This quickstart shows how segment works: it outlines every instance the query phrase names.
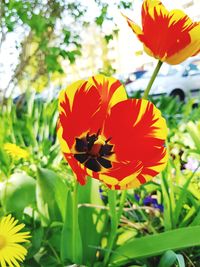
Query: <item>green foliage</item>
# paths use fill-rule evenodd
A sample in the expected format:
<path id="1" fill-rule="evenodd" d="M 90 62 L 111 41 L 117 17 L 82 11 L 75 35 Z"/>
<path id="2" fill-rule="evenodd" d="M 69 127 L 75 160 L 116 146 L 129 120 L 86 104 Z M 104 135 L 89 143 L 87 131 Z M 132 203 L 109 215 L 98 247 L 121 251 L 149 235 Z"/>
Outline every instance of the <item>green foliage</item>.
<path id="1" fill-rule="evenodd" d="M 68 190 L 64 181 L 59 175 L 52 171 L 47 169 L 39 168 L 38 167 L 37 184 L 37 195 L 36 193 L 37 199 L 37 204 L 38 210 L 45 218 L 49 220 L 49 222 L 52 221 L 61 220 L 60 215 L 61 215 L 63 221 L 64 221 L 65 215 L 65 206 Z"/>
<path id="2" fill-rule="evenodd" d="M 168 231 L 162 233 L 134 239 L 129 241 L 115 250 L 111 258 L 110 263 L 119 266 L 124 266 L 122 265 L 130 261 L 131 259 L 144 258 L 152 256 L 161 254 L 166 251 L 170 249 L 178 249 L 200 245 L 199 235 L 200 233 L 200 226 L 194 226 L 196 227 L 191 227 L 176 229 L 178 230 Z"/>
<path id="3" fill-rule="evenodd" d="M 66 199 L 66 203 L 65 218 L 61 236 L 61 258 L 63 262 L 73 263 L 80 264 L 82 263 L 82 243 L 81 236 L 78 219 L 78 212 L 77 205 L 78 201 L 77 197 L 77 186 L 76 186 L 73 193 L 69 191 Z"/>
<path id="4" fill-rule="evenodd" d="M 52 0 L 46 2 L 35 0 L 30 1 L 22 0 L 13 0 L 9 1 L 2 1 L 0 5 L 2 19 L 1 20 L 0 28 L 2 35 L 0 47 L 6 41 L 8 33 L 16 32 L 20 31 L 20 39 L 17 34 L 12 36 L 18 53 L 13 53 L 13 58 L 15 55 L 15 63 L 14 70 L 6 89 L 12 89 L 13 84 L 17 82 L 24 92 L 26 89 L 23 83 L 28 84 L 28 87 L 39 91 L 50 85 L 51 78 L 58 73 L 65 73 L 65 69 L 63 66 L 63 58 L 71 64 L 75 63 L 76 59 L 81 55 L 81 50 L 83 39 L 82 33 L 83 29 L 87 31 L 89 25 L 96 23 L 96 26 L 101 29 L 102 38 L 104 37 L 107 43 L 112 40 L 114 35 L 118 32 L 117 24 L 112 17 L 112 9 L 117 7 L 121 9 L 131 8 L 132 4 L 130 1 L 120 1 L 108 2 L 93 0 L 89 6 L 83 1 Z M 113 26 L 113 30 L 105 33 L 104 28 L 106 21 L 112 22 Z M 92 4 L 96 6 L 98 14 L 97 18 L 93 18 L 89 15 L 93 8 Z"/>
<path id="5" fill-rule="evenodd" d="M 0 193 L 1 197 L 1 202 L 6 212 L 18 213 L 23 211 L 25 207 L 33 205 L 35 202 L 35 189 L 36 187 L 35 180 L 31 177 L 26 174 L 22 173 L 14 173 L 14 174 L 10 176 L 10 178 L 3 183 L 1 189 Z"/>
<path id="6" fill-rule="evenodd" d="M 122 211 L 112 209 L 108 212 L 109 205 L 113 206 L 111 202 L 112 198 L 103 187 L 103 192 L 99 192 L 99 182 L 88 178 L 87 186 L 78 186 L 77 192 L 74 183 L 74 179 L 71 171 L 62 157 L 56 136 L 57 112 L 57 100 L 44 102 L 29 92 L 14 105 L 10 99 L 4 106 L 0 115 L 0 195 L 1 202 L 0 211 L 2 215 L 10 212 L 26 224 L 27 230 L 31 231 L 32 239 L 24 266 L 64 266 L 75 263 L 87 266 L 102 266 L 103 260 L 105 266 L 121 266 L 128 265 L 141 267 L 170 266 L 189 266 L 190 260 L 196 266 L 198 261 L 199 245 L 200 206 L 199 187 L 199 171 L 196 167 L 193 171 L 185 167 L 188 157 L 199 158 L 198 140 L 199 124 L 198 116 L 199 108 L 193 109 L 191 103 L 178 105 L 170 98 L 161 98 L 156 100 L 157 104 L 163 111 L 170 129 L 168 144 L 170 151 L 170 159 L 167 168 L 154 182 L 150 182 L 135 190 L 129 190 L 125 199 L 125 210 L 123 206 L 122 195 L 116 192 L 114 199 L 118 206 L 122 205 Z M 7 154 L 3 147 L 7 142 L 14 143 L 29 152 L 29 158 L 17 159 Z M 147 196 L 157 200 L 158 204 L 164 207 L 163 211 L 153 204 L 144 204 Z M 117 229 L 113 218 L 121 218 L 120 225 Z M 58 49 L 53 49 L 52 53 L 59 53 Z M 139 200 L 135 200 L 135 194 L 139 195 Z"/>
<path id="7" fill-rule="evenodd" d="M 96 255 L 98 250 L 101 246 L 102 235 L 103 236 L 106 229 L 106 223 L 108 219 L 108 215 L 106 211 L 94 207 L 103 206 L 103 202 L 100 197 L 99 188 L 99 183 L 93 179 L 88 179 L 88 183 L 83 187 L 78 187 L 79 204 L 80 208 L 79 209 L 79 225 L 81 233 L 82 244 L 83 254 L 83 259 L 82 263 L 87 266 L 94 265 L 96 260 Z M 91 207 L 84 206 L 85 203 L 92 204 L 94 205 Z"/>
<path id="8" fill-rule="evenodd" d="M 107 16 L 108 4 L 104 4 L 101 9 L 101 13 L 100 14 L 96 19 L 96 24 L 100 26 L 102 26 L 102 25 L 105 20 Z"/>
<path id="9" fill-rule="evenodd" d="M 173 266 L 176 261 L 178 261 L 179 267 L 185 267 L 185 262 L 183 256 L 181 254 L 177 254 L 173 251 L 169 250 L 170 251 L 166 251 L 161 258 L 160 263 L 159 261 L 159 266 L 157 267 L 169 267 Z"/>

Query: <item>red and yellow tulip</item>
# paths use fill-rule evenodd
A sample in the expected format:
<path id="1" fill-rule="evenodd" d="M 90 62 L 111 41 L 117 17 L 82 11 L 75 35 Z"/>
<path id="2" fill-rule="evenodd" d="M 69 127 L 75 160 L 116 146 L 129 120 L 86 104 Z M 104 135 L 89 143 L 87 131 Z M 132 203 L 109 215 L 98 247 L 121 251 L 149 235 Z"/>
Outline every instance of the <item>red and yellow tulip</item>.
<path id="1" fill-rule="evenodd" d="M 142 28 L 130 19 L 126 17 L 128 24 L 141 42 L 143 43 L 145 52 L 149 55 L 154 57 L 164 62 L 171 64 L 178 64 L 182 62 L 188 58 L 188 57 L 196 55 L 200 50 L 200 22 L 194 22 L 182 11 L 177 9 L 168 11 L 162 3 L 158 0 L 144 0 L 142 7 Z"/>
<path id="2" fill-rule="evenodd" d="M 150 180 L 166 167 L 167 155 L 166 149 L 164 145 L 167 133 L 166 123 L 159 110 L 149 101 L 142 99 L 128 99 L 124 88 L 119 81 L 111 77 L 106 77 L 102 75 L 98 75 L 88 79 L 88 81 L 81 80 L 72 84 L 60 93 L 59 100 L 59 120 L 57 130 L 62 151 L 66 159 L 73 170 L 79 183 L 83 185 L 86 183 L 86 175 L 100 180 L 112 189 L 121 189 L 134 188 Z"/>

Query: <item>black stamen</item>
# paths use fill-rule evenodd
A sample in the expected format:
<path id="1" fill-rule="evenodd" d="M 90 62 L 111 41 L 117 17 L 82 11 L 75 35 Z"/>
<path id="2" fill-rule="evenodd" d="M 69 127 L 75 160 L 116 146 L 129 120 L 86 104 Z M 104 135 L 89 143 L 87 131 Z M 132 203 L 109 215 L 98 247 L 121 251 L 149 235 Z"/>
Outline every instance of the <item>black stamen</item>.
<path id="1" fill-rule="evenodd" d="M 91 149 L 95 141 L 98 139 L 95 134 L 92 135 L 87 137 L 87 141 L 88 145 L 87 143 L 88 150 L 92 150 Z"/>
<path id="2" fill-rule="evenodd" d="M 112 167 L 112 162 L 109 160 L 111 155 L 114 153 L 113 149 L 113 145 L 109 144 L 107 144 L 112 138 L 113 137 L 108 138 L 103 145 L 97 142 L 96 147 L 93 147 L 95 142 L 96 141 L 97 141 L 101 131 L 101 129 L 99 129 L 96 134 L 89 135 L 89 131 L 84 138 L 75 138 L 75 145 L 76 153 L 74 154 L 74 158 L 81 163 L 85 165 L 85 167 L 95 172 L 99 172 L 102 168 L 102 167 L 107 168 L 107 169 Z"/>
<path id="3" fill-rule="evenodd" d="M 80 163 L 84 163 L 88 158 L 89 157 L 88 154 L 84 153 L 85 154 L 74 154 L 74 156 Z"/>
<path id="4" fill-rule="evenodd" d="M 108 154 L 112 151 L 113 145 L 104 144 L 106 145 L 102 145 L 100 150 L 99 153 L 101 156 L 108 155 L 110 155 Z"/>
<path id="5" fill-rule="evenodd" d="M 79 152 L 83 152 L 87 151 L 87 145 L 86 140 L 82 139 L 76 138 L 76 142 L 75 149 Z"/>
<path id="6" fill-rule="evenodd" d="M 111 168 L 112 166 L 111 161 L 108 160 L 104 158 L 100 157 L 96 159 L 98 160 L 97 161 L 105 168 Z"/>
<path id="7" fill-rule="evenodd" d="M 97 160 L 93 158 L 89 158 L 91 159 L 87 160 L 86 164 L 85 162 L 85 167 L 86 167 L 94 171 L 95 172 L 97 172 L 101 170 L 101 166 L 100 165 L 97 161 Z"/>
<path id="8" fill-rule="evenodd" d="M 111 137 L 109 138 L 104 142 L 107 143 L 113 138 Z"/>

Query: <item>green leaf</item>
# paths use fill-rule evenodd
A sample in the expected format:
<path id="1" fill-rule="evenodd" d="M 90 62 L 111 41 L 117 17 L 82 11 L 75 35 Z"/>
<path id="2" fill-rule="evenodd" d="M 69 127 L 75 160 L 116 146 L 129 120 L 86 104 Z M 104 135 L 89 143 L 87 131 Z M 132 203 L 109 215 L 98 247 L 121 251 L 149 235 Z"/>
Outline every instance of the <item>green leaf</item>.
<path id="1" fill-rule="evenodd" d="M 61 214 L 63 221 L 65 217 L 65 204 L 68 190 L 67 186 L 59 175 L 51 170 L 42 168 L 38 168 L 37 187 L 37 204 L 39 212 L 47 218 L 53 220 L 58 221 L 62 218 L 60 218 L 60 214 Z"/>
<path id="2" fill-rule="evenodd" d="M 119 219 L 118 218 L 118 214 L 116 213 L 117 193 L 115 190 L 109 190 L 108 193 L 108 199 L 110 218 L 111 218 L 110 220 L 111 228 L 108 237 L 108 241 L 107 248 L 105 252 L 104 261 L 104 265 L 107 266 L 108 261 L 116 239 L 116 235 L 118 226 Z"/>
<path id="3" fill-rule="evenodd" d="M 200 210 L 199 210 L 196 215 L 194 219 L 190 225 L 191 226 L 195 226 L 200 224 Z"/>
<path id="4" fill-rule="evenodd" d="M 107 45 L 111 39 L 112 41 L 113 39 L 113 35 L 111 34 L 107 35 L 104 36 L 106 37 L 104 37 L 106 41 Z"/>
<path id="5" fill-rule="evenodd" d="M 118 235 L 116 245 L 119 246 L 120 246 L 127 242 L 127 240 L 129 240 L 136 236 L 137 236 L 138 232 L 136 229 L 132 228 L 133 229 L 126 228 L 124 229 L 123 229 L 122 233 Z"/>
<path id="6" fill-rule="evenodd" d="M 68 51 L 66 52 L 66 56 L 67 56 L 71 64 L 73 64 L 75 62 L 76 58 L 76 56 L 82 55 L 80 54 L 82 53 L 78 50 L 74 50 L 72 51 Z"/>
<path id="7" fill-rule="evenodd" d="M 66 208 L 65 219 L 61 235 L 61 258 L 63 262 L 67 261 L 71 263 L 80 264 L 82 264 L 82 243 L 80 231 L 78 221 L 78 215 L 77 196 L 77 192 L 74 188 L 75 191 L 73 193 L 69 191 L 67 196 L 66 203 Z"/>
<path id="8" fill-rule="evenodd" d="M 39 250 L 40 250 L 44 235 L 44 229 L 41 227 L 34 229 L 31 231 L 31 246 L 28 250 L 27 260 L 28 259 L 32 258 Z"/>
<path id="9" fill-rule="evenodd" d="M 179 266 L 181 267 L 185 267 L 185 261 L 183 255 L 179 254 L 176 254 L 176 255 L 178 262 Z"/>
<path id="10" fill-rule="evenodd" d="M 59 62 L 58 61 L 58 55 L 53 54 L 49 54 L 45 56 L 45 62 L 47 66 L 48 71 L 51 72 L 57 71 L 61 73 L 63 72 L 62 68 Z"/>
<path id="11" fill-rule="evenodd" d="M 49 54 L 57 56 L 60 54 L 60 51 L 63 50 L 58 47 L 50 47 L 49 49 L 48 47 L 49 53 Z"/>
<path id="12" fill-rule="evenodd" d="M 63 30 L 64 34 L 64 43 L 69 44 L 69 40 L 71 35 L 71 32 L 67 30 Z"/>
<path id="13" fill-rule="evenodd" d="M 195 123 L 191 121 L 187 124 L 187 130 L 191 136 L 192 139 L 195 145 L 198 152 L 199 154 L 200 152 L 200 130 L 199 130 L 197 125 L 195 125 Z"/>
<path id="14" fill-rule="evenodd" d="M 60 51 L 60 55 L 65 59 L 68 55 L 67 51 L 62 49 Z"/>
<path id="15" fill-rule="evenodd" d="M 159 263 L 158 267 L 170 267 L 175 263 L 177 259 L 176 257 L 176 253 L 171 250 L 167 251 L 166 251 L 161 258 L 160 262 Z"/>
<path id="16" fill-rule="evenodd" d="M 1 196 L 1 200 L 7 212 L 18 212 L 23 211 L 25 207 L 29 206 L 35 203 L 36 199 L 35 198 L 35 193 L 36 185 L 35 180 L 31 177 L 24 173 L 15 173 L 6 181 L 2 184 L 1 190 L 0 192 Z"/>
<path id="17" fill-rule="evenodd" d="M 0 148 L 0 165 L 2 170 L 5 174 L 7 176 L 9 172 L 10 164 L 10 159 L 8 155 L 4 150 Z"/>
<path id="18" fill-rule="evenodd" d="M 132 7 L 133 3 L 132 1 L 130 2 L 124 1 L 120 1 L 120 5 L 125 9 L 130 9 Z"/>
<path id="19" fill-rule="evenodd" d="M 134 239 L 121 246 L 114 251 L 111 257 L 110 263 L 118 265 L 123 264 L 130 262 L 134 259 L 149 257 L 162 254 L 164 252 L 170 250 L 176 250 L 189 247 L 198 246 L 200 245 L 200 226 L 193 226 L 195 227 L 190 227 L 173 230 L 162 233 Z M 179 256 L 180 263 L 181 261 Z"/>
<path id="20" fill-rule="evenodd" d="M 37 35 L 41 35 L 45 30 L 46 32 L 47 24 L 47 19 L 46 19 L 40 15 L 33 14 L 29 22 L 30 23 L 28 23 L 32 30 L 33 29 L 34 29 Z"/>
<path id="21" fill-rule="evenodd" d="M 80 207 L 79 208 L 79 224 L 81 233 L 83 252 L 83 263 L 87 266 L 93 265 L 96 261 L 96 257 L 97 247 L 100 247 L 101 243 L 102 236 L 105 229 L 108 217 L 107 215 L 107 211 L 97 208 L 100 206 L 105 206 L 100 196 L 99 187 L 99 182 L 94 179 L 88 177 L 87 185 L 83 186 L 79 186 L 78 190 L 79 202 Z M 93 207 L 83 206 L 89 204 L 93 205 Z"/>
<path id="22" fill-rule="evenodd" d="M 95 21 L 98 26 L 102 26 L 103 23 L 107 16 L 108 4 L 104 4 L 101 10 L 101 14 L 97 17 L 96 17 Z"/>
<path id="23" fill-rule="evenodd" d="M 163 201 L 164 207 L 164 225 L 166 230 L 168 230 L 172 229 L 172 221 L 171 210 L 171 206 L 170 197 L 168 191 L 168 185 L 166 177 L 167 175 L 166 169 L 161 175 L 162 177 L 161 182 L 161 186 L 164 202 Z"/>
<path id="24" fill-rule="evenodd" d="M 5 16 L 5 23 L 7 28 L 9 32 L 12 32 L 14 29 L 16 23 L 15 19 L 13 22 L 12 17 L 11 15 L 9 16 Z"/>
<path id="25" fill-rule="evenodd" d="M 185 267 L 185 262 L 183 256 L 180 254 L 176 254 L 174 251 L 170 250 L 166 252 L 165 252 L 161 258 L 160 262 L 159 263 L 158 267 L 171 267 L 175 264 L 174 263 L 178 261 L 179 267 Z"/>
<path id="26" fill-rule="evenodd" d="M 41 267 L 62 267 L 62 265 L 60 264 L 58 264 L 58 262 L 56 258 L 51 255 L 48 254 L 50 253 L 47 253 L 41 257 L 39 261 Z"/>
<path id="27" fill-rule="evenodd" d="M 195 170 L 185 183 L 182 189 L 176 202 L 176 205 L 174 215 L 174 225 L 177 225 L 179 220 L 179 218 L 182 212 L 183 206 L 185 203 L 188 196 L 188 188 L 193 177 L 196 171 L 197 170 Z"/>

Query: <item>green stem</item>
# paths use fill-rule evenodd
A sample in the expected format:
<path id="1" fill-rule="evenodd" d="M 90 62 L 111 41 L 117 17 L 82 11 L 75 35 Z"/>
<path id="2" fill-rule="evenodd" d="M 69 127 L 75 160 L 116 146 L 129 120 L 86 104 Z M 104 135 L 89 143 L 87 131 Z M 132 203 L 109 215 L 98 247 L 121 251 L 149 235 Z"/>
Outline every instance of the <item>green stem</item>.
<path id="1" fill-rule="evenodd" d="M 58 255 L 56 251 L 49 241 L 46 240 L 45 242 L 49 247 L 54 255 L 57 261 L 57 262 L 59 265 L 63 263 L 62 262 Z"/>
<path id="2" fill-rule="evenodd" d="M 104 260 L 104 264 L 103 266 L 107 267 L 108 265 L 109 258 L 115 241 L 116 240 L 117 230 L 120 220 L 123 210 L 124 205 L 126 198 L 126 190 L 123 191 L 121 196 L 120 201 L 118 213 L 116 211 L 116 191 L 112 190 L 109 190 L 108 193 L 108 198 L 110 211 L 111 223 L 111 230 L 110 234 L 108 238 L 108 246 L 105 255 Z"/>
<path id="3" fill-rule="evenodd" d="M 121 216 L 122 215 L 125 201 L 126 200 L 127 190 L 123 190 L 121 195 L 119 207 L 118 214 L 118 222 L 120 222 Z"/>
<path id="4" fill-rule="evenodd" d="M 73 211 L 72 215 L 73 219 L 72 222 L 73 220 L 73 236 L 72 241 L 73 239 L 72 250 L 72 254 L 73 252 L 72 258 L 75 263 L 77 259 L 76 260 L 77 251 L 76 253 L 77 245 L 76 243 L 77 239 L 77 232 L 76 230 L 78 226 L 78 183 L 76 182 L 73 193 Z"/>
<path id="5" fill-rule="evenodd" d="M 159 60 L 153 73 L 151 78 L 149 82 L 142 98 L 145 99 L 149 98 L 148 97 L 148 95 L 150 91 L 154 81 L 157 76 L 158 73 L 161 67 L 163 62 Z"/>

